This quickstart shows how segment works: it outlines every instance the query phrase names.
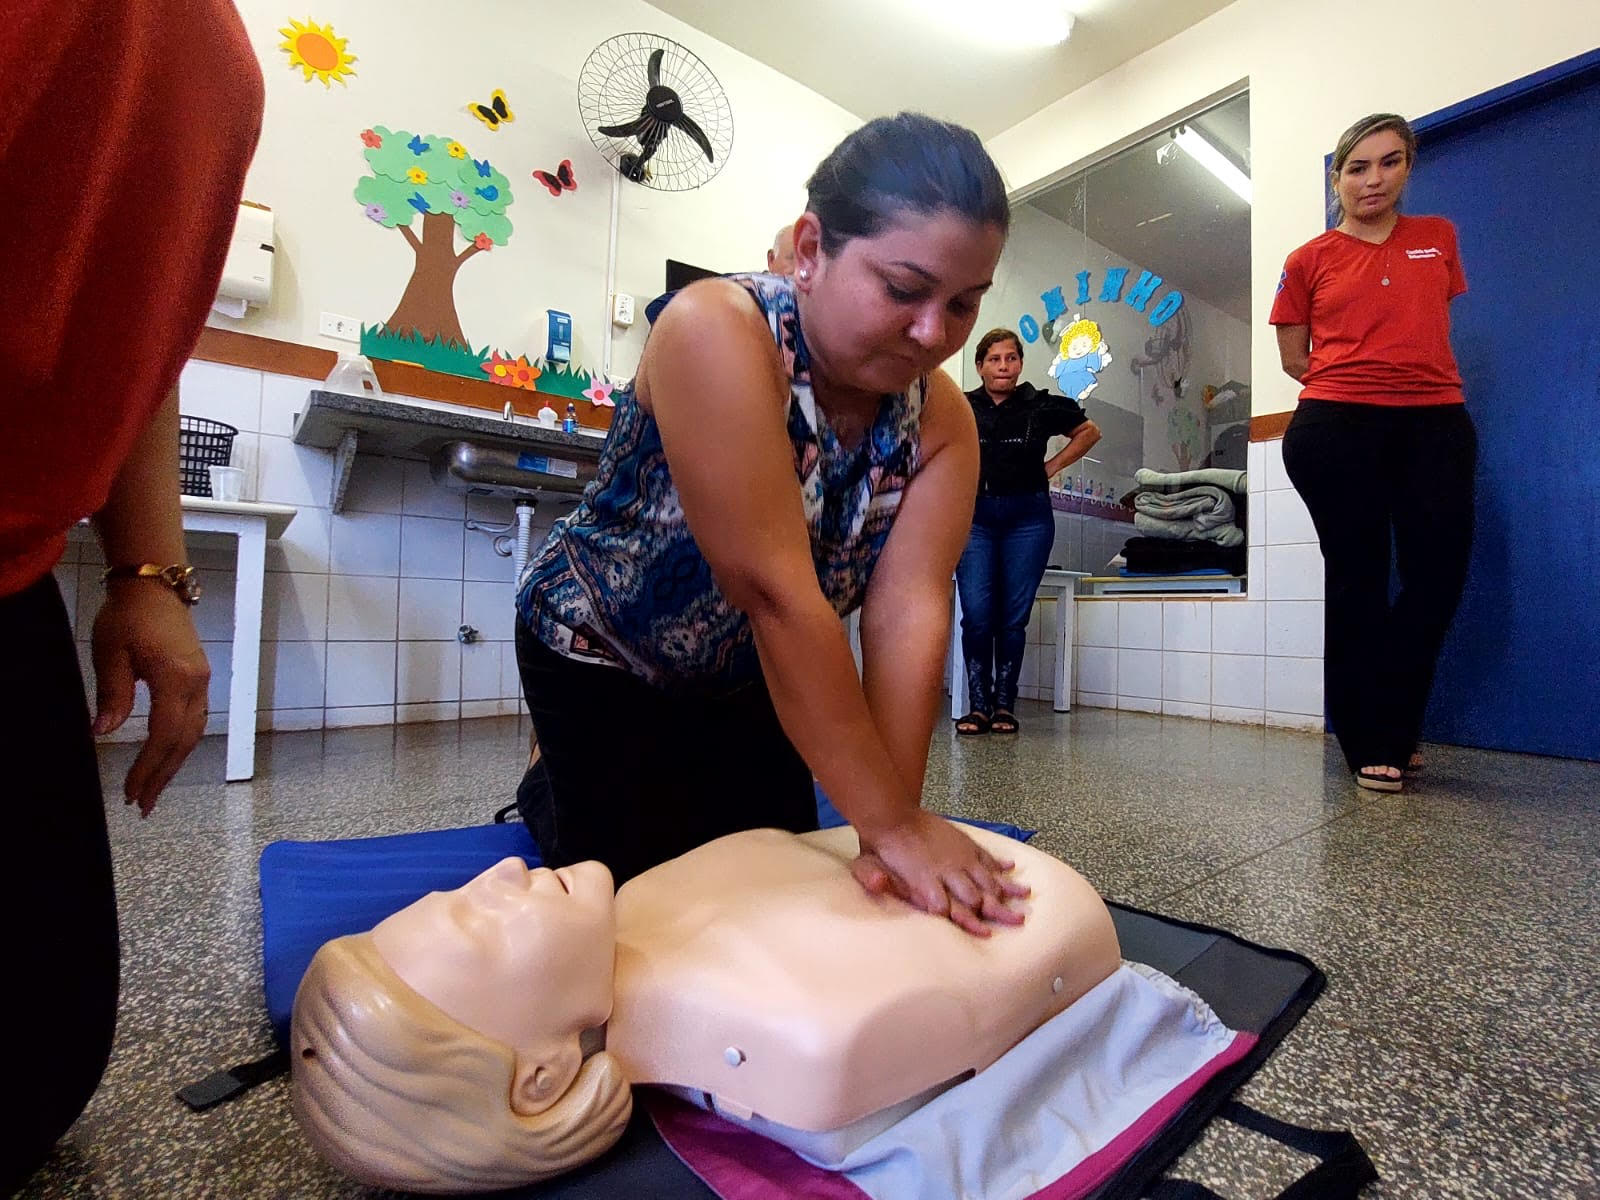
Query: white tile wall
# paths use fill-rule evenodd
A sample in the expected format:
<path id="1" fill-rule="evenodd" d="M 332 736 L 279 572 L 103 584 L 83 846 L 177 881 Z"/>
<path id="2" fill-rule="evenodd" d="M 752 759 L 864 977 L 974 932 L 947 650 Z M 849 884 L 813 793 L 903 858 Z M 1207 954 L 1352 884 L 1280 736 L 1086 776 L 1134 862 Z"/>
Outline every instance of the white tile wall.
<path id="1" fill-rule="evenodd" d="M 342 512 L 331 517 L 330 570 L 335 574 L 397 576 L 400 572 L 401 540 L 401 518 L 396 514 Z"/>
<path id="2" fill-rule="evenodd" d="M 1162 645 L 1165 650 L 1209 653 L 1212 649 L 1213 627 L 1213 604 L 1209 599 L 1202 601 L 1166 601 L 1162 610 Z"/>
<path id="3" fill-rule="evenodd" d="M 1119 651 L 1118 668 L 1118 696 L 1160 700 L 1162 694 L 1163 668 L 1162 653 L 1158 650 L 1123 649 Z"/>
<path id="4" fill-rule="evenodd" d="M 1212 698 L 1212 655 L 1208 653 L 1180 652 L 1168 651 L 1163 657 L 1162 699 L 1194 705 L 1210 705 Z"/>
<path id="5" fill-rule="evenodd" d="M 1130 601 L 1119 601 L 1118 634 L 1118 646 L 1124 649 L 1160 650 L 1163 645 L 1163 605 L 1161 601 L 1134 600 Z"/>
<path id="6" fill-rule="evenodd" d="M 1216 601 L 1212 605 L 1213 636 L 1211 649 L 1217 654 L 1252 654 L 1259 655 L 1264 653 L 1264 622 L 1265 604 L 1257 601 L 1230 601 Z"/>
<path id="7" fill-rule="evenodd" d="M 1217 654 L 1212 659 L 1212 703 L 1224 707 L 1260 711 L 1265 707 L 1264 681 L 1266 659 L 1260 655 Z"/>
<path id="8" fill-rule="evenodd" d="M 1265 687 L 1266 708 L 1269 712 L 1320 717 L 1324 710 L 1323 683 L 1323 663 L 1321 658 L 1298 658 L 1280 657 L 1267 660 Z"/>
<path id="9" fill-rule="evenodd" d="M 183 413 L 225 421 L 238 429 L 233 464 L 246 467 L 245 497 L 295 505 L 299 510 L 281 540 L 268 543 L 258 717 L 259 729 L 308 729 L 517 714 L 522 694 L 513 650 L 514 601 L 510 559 L 494 554 L 490 537 L 462 530 L 465 516 L 502 524 L 514 518 L 510 503 L 452 493 L 433 484 L 425 464 L 358 455 L 341 515 L 330 514 L 333 455 L 291 443 L 295 415 L 302 409 L 313 381 L 197 361 L 186 365 L 179 383 Z M 203 569 L 206 597 L 194 615 L 212 666 L 211 729 L 224 730 L 231 673 L 233 551 L 208 544 L 191 546 L 190 557 Z M 102 559 L 91 537 L 76 535 L 56 572 L 94 695 L 88 641 L 101 593 Z M 149 697 L 139 688 L 133 717 L 116 737 L 143 737 Z M 484 640 L 463 648 L 455 638 L 462 621 L 475 625 Z M 548 504 L 537 514 L 536 537 L 566 508 Z"/>
<path id="10" fill-rule="evenodd" d="M 1323 568 L 1314 526 L 1282 467 L 1281 442 L 1251 443 L 1248 461 L 1252 527 L 1247 598 L 1142 600 L 1084 599 L 1077 604 L 1075 704 L 1293 729 L 1320 730 L 1323 726 Z"/>
<path id="11" fill-rule="evenodd" d="M 330 641 L 375 641 L 392 643 L 397 639 L 398 582 L 393 576 L 341 575 L 328 576 L 328 607 L 327 636 Z"/>
<path id="12" fill-rule="evenodd" d="M 398 634 L 401 641 L 454 641 L 462 621 L 462 582 L 458 579 L 422 579 L 406 578 L 400 580 Z"/>
<path id="13" fill-rule="evenodd" d="M 1112 600 L 1103 601 L 1078 603 L 1076 610 L 1076 632 L 1079 645 L 1093 647 L 1118 647 L 1118 615 L 1121 604 Z"/>
<path id="14" fill-rule="evenodd" d="M 1280 657 L 1322 658 L 1324 649 L 1324 619 L 1325 603 L 1321 601 L 1268 601 L 1265 606 L 1265 649 L 1267 654 Z"/>
<path id="15" fill-rule="evenodd" d="M 400 573 L 405 576 L 460 580 L 462 576 L 464 545 L 464 518 L 445 519 L 421 516 L 404 516 L 401 520 Z"/>
<path id="16" fill-rule="evenodd" d="M 398 675 L 396 699 L 402 704 L 460 700 L 461 647 L 457 642 L 402 641 L 398 649 Z"/>

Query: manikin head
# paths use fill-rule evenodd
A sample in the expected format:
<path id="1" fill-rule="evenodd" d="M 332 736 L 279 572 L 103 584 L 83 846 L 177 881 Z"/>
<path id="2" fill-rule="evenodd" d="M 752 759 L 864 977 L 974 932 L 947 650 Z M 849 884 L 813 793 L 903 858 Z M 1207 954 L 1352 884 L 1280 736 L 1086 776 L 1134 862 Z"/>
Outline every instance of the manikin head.
<path id="1" fill-rule="evenodd" d="M 785 276 L 792 276 L 795 272 L 795 252 L 794 229 L 792 225 L 786 225 L 777 231 L 772 245 L 767 252 L 767 272 Z"/>
<path id="2" fill-rule="evenodd" d="M 533 872 L 511 857 L 454 891 L 430 894 L 365 934 L 337 939 L 320 948 L 296 993 L 291 1040 L 295 1113 L 308 1138 L 330 1163 L 362 1182 L 405 1190 L 442 1193 L 482 1191 L 533 1182 L 573 1168 L 601 1154 L 619 1139 L 631 1111 L 630 1087 L 613 1059 L 602 1050 L 584 1061 L 579 1038 L 606 1022 L 612 1007 L 615 942 L 614 896 L 609 872 L 597 863 Z"/>

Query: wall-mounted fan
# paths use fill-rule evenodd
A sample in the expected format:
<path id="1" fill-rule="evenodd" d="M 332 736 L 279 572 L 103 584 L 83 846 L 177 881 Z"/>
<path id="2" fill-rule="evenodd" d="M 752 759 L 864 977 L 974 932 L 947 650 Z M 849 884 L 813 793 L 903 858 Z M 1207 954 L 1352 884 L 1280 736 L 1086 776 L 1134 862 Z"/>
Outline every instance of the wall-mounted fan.
<path id="1" fill-rule="evenodd" d="M 578 83 L 580 114 L 593 143 L 624 178 L 660 191 L 683 191 L 702 186 L 720 171 L 732 149 L 733 119 L 726 94 L 714 75 L 696 55 L 670 39 L 647 33 L 628 33 L 608 39 L 592 52 L 580 71 Z"/>

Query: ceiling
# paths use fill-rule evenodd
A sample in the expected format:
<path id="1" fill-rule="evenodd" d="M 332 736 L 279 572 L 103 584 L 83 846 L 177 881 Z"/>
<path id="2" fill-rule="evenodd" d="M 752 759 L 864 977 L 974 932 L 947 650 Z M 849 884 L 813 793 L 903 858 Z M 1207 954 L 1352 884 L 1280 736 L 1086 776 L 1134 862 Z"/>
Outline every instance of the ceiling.
<path id="1" fill-rule="evenodd" d="M 1250 207 L 1181 149 L 1164 165 L 1157 161 L 1156 149 L 1168 139 L 1163 133 L 1027 201 L 1040 210 L 1080 231 L 1124 261 L 1152 270 L 1186 293 L 1244 322 L 1251 321 L 1250 258 Z M 1186 122 L 1249 173 L 1249 97 L 1241 95 Z"/>
<path id="2" fill-rule="evenodd" d="M 909 109 L 965 124 L 987 140 L 1058 99 L 1227 6 L 1232 0 L 1067 0 L 1077 22 L 1067 43 L 1046 48 L 1028 45 L 1021 21 L 994 17 L 986 28 L 974 28 L 970 16 L 952 25 L 935 14 L 955 7 L 952 0 L 818 0 L 780 6 L 743 0 L 650 0 L 653 6 L 799 82 L 863 119 Z M 1021 0 L 993 0 L 964 6 L 978 11 L 1027 6 Z"/>

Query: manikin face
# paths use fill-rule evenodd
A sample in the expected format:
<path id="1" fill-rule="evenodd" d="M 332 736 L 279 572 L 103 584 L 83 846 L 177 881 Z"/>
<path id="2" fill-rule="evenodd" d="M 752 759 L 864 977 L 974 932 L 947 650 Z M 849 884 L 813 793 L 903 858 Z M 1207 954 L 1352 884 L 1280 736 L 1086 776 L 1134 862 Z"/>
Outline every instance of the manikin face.
<path id="1" fill-rule="evenodd" d="M 1382 130 L 1363 139 L 1355 145 L 1340 171 L 1337 182 L 1339 200 L 1345 214 L 1354 219 L 1368 221 L 1377 220 L 1393 209 L 1398 201 L 1409 176 L 1410 162 L 1404 142 L 1394 130 Z"/>
<path id="2" fill-rule="evenodd" d="M 615 943 L 615 893 L 609 870 L 595 861 L 558 869 L 529 870 L 520 858 L 507 858 L 455 891 L 432 893 L 383 921 L 372 932 L 377 950 L 406 984 L 455 1021 L 516 1050 L 534 1053 L 605 1023 L 612 1008 Z"/>
<path id="3" fill-rule="evenodd" d="M 991 345 L 977 369 L 985 390 L 992 394 L 1004 395 L 1014 391 L 1022 369 L 1022 357 L 1017 343 L 1009 339 L 1003 339 Z"/>
<path id="4" fill-rule="evenodd" d="M 878 394 L 900 392 L 958 352 L 970 335 L 1005 240 L 1001 230 L 946 210 L 931 215 L 908 212 L 874 236 L 850 239 L 834 257 L 821 252 L 819 218 L 808 212 L 797 227 L 796 252 L 798 286 L 805 302 L 804 330 L 818 368 L 834 386 Z"/>

